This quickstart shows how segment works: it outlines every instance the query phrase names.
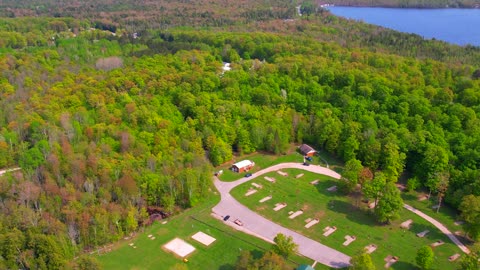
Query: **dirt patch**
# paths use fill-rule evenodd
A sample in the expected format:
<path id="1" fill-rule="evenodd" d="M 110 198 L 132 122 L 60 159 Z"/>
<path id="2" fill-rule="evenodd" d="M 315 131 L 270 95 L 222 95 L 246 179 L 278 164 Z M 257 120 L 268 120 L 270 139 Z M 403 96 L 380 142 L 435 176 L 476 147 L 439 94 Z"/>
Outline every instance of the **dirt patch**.
<path id="1" fill-rule="evenodd" d="M 154 233 L 154 234 L 159 235 L 164 235 L 169 233 L 169 230 L 166 228 L 161 228 L 157 229 Z"/>
<path id="2" fill-rule="evenodd" d="M 325 211 L 319 211 L 317 212 L 316 212 L 314 216 L 316 219 L 320 219 L 325 216 Z"/>
<path id="3" fill-rule="evenodd" d="M 304 212 L 310 209 L 311 208 L 310 204 L 303 204 L 302 208 L 301 208 Z"/>
<path id="4" fill-rule="evenodd" d="M 263 206 L 257 206 L 256 209 L 258 211 L 262 211 L 266 209 L 268 207 L 265 205 L 261 205 Z"/>

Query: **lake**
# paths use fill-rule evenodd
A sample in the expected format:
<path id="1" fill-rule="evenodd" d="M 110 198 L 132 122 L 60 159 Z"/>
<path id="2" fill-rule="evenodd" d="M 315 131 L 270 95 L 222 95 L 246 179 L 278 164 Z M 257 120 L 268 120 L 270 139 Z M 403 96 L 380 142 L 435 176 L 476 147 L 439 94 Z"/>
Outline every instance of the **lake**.
<path id="1" fill-rule="evenodd" d="M 332 6 L 327 8 L 332 14 L 343 17 L 362 21 L 368 23 L 378 25 L 399 31 L 409 33 L 414 33 L 429 39 L 433 38 L 460 45 L 472 44 L 470 45 L 480 46 L 480 9 L 417 9 L 395 8 L 359 7 L 348 7 Z"/>

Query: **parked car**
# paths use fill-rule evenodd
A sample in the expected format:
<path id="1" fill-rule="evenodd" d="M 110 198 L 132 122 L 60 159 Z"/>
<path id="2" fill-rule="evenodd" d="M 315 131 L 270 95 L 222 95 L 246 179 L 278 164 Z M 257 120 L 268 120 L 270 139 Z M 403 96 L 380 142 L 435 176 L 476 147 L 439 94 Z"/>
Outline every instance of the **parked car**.
<path id="1" fill-rule="evenodd" d="M 245 174 L 245 177 L 247 178 L 252 176 L 252 173 L 249 173 Z"/>
<path id="2" fill-rule="evenodd" d="M 304 162 L 303 165 L 305 166 L 309 166 L 310 164 L 306 162 Z"/>
<path id="3" fill-rule="evenodd" d="M 311 162 L 313 160 L 312 157 L 308 156 L 307 155 L 306 160 L 307 160 Z"/>
<path id="4" fill-rule="evenodd" d="M 233 222 L 236 224 L 240 226 L 243 226 L 243 223 L 238 219 L 237 219 Z"/>
<path id="5" fill-rule="evenodd" d="M 230 218 L 230 215 L 228 215 L 224 217 L 223 220 L 226 221 Z"/>

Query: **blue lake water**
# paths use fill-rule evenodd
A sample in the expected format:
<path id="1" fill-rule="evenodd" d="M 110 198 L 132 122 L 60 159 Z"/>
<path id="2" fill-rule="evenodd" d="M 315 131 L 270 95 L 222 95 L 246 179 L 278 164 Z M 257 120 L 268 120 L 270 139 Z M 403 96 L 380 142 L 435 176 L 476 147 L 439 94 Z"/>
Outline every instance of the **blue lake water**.
<path id="1" fill-rule="evenodd" d="M 328 8 L 333 14 L 339 16 L 351 19 L 360 20 L 367 23 L 378 25 L 399 31 L 409 33 L 414 33 L 429 39 L 433 38 L 460 45 L 465 45 L 469 44 L 477 46 L 480 46 L 480 9 L 414 9 L 392 8 L 360 7 L 340 7 L 334 6 Z"/>

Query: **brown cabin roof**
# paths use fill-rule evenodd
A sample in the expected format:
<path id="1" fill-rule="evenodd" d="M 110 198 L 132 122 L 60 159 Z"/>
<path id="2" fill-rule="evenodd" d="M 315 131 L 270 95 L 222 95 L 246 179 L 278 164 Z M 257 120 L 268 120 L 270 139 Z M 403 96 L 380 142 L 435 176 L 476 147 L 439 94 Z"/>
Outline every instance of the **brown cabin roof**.
<path id="1" fill-rule="evenodd" d="M 306 144 L 302 144 L 299 148 L 302 153 L 302 154 L 306 154 L 313 151 L 314 152 L 316 152 L 312 147 Z"/>

